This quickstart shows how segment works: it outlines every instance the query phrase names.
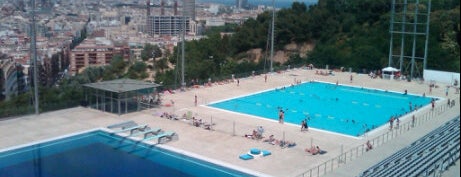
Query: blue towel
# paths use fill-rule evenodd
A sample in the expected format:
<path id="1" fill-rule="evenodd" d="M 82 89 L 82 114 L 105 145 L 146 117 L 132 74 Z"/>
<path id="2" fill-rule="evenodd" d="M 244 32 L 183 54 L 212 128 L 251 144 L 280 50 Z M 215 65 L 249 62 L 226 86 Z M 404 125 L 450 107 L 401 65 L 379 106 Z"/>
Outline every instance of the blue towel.
<path id="1" fill-rule="evenodd" d="M 257 155 L 261 153 L 261 150 L 260 150 L 256 148 L 252 148 L 251 147 L 250 152 L 252 155 Z"/>
<path id="2" fill-rule="evenodd" d="M 271 152 L 267 150 L 262 150 L 262 155 L 265 156 L 271 155 Z"/>
<path id="3" fill-rule="evenodd" d="M 248 154 L 243 154 L 238 157 L 243 160 L 248 160 L 253 159 L 253 156 L 252 156 Z"/>

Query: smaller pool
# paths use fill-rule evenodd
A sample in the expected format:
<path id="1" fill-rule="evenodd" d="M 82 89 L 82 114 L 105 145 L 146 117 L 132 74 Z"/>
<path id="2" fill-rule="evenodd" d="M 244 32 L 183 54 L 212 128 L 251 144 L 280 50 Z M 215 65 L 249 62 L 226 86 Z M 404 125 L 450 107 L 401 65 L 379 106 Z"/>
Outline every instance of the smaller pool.
<path id="1" fill-rule="evenodd" d="M 77 135 L 24 147 L 0 152 L 0 177 L 112 177 L 194 177 L 224 177 L 247 176 L 257 176 L 233 168 L 220 165 L 155 146 L 149 145 L 128 139 L 102 131 L 98 130 Z"/>
<path id="2" fill-rule="evenodd" d="M 362 88 L 318 82 L 309 82 L 301 84 L 287 87 L 279 88 L 263 92 L 222 101 L 210 104 L 209 106 L 230 111 L 257 116 L 273 120 L 278 120 L 280 111 L 284 112 L 284 121 L 290 123 L 299 125 L 302 120 L 307 120 L 309 127 L 351 136 L 360 136 L 369 131 L 370 131 L 387 123 L 391 116 L 400 117 L 415 110 L 415 107 L 420 108 L 429 104 L 432 98 L 409 94 L 398 93 L 375 89 Z"/>

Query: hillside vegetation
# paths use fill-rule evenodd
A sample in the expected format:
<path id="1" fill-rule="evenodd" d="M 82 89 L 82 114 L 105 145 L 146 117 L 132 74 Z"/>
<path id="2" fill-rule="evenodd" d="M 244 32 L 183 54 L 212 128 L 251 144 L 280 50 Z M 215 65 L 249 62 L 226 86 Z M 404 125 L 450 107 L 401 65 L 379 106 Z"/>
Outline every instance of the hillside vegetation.
<path id="1" fill-rule="evenodd" d="M 388 65 L 389 45 L 390 36 L 389 32 L 391 0 L 319 0 L 318 4 L 307 7 L 304 3 L 294 2 L 290 8 L 278 10 L 276 14 L 275 31 L 275 48 L 277 56 L 275 64 L 275 69 L 288 65 L 299 65 L 311 63 L 317 66 L 343 67 L 347 68 L 351 67 L 354 71 L 373 70 L 379 69 Z M 271 12 L 266 12 L 253 19 L 249 19 L 239 26 L 231 25 L 210 30 L 206 39 L 186 43 L 186 80 L 197 79 L 205 81 L 209 78 L 216 79 L 228 77 L 232 74 L 248 73 L 252 71 L 263 72 L 268 72 L 269 29 L 271 21 Z M 449 0 L 432 1 L 427 65 L 428 69 L 459 72 L 460 38 L 459 1 Z M 177 69 L 157 74 L 156 80 L 167 85 L 172 85 L 177 78 Z M 174 65 L 179 57 L 177 52 L 169 59 Z M 233 32 L 233 35 L 220 36 L 218 32 Z M 424 46 L 424 40 L 418 40 L 418 46 Z M 304 50 L 310 46 L 313 50 Z M 420 52 L 417 56 L 424 56 Z M 419 7 L 423 9 L 427 7 Z"/>

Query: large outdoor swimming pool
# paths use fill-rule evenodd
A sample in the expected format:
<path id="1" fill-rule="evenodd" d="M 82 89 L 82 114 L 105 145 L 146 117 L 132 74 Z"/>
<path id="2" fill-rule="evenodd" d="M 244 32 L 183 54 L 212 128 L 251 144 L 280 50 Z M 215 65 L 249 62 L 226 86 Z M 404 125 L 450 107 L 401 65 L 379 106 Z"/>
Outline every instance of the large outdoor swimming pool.
<path id="1" fill-rule="evenodd" d="M 295 124 L 300 124 L 302 120 L 308 120 L 308 126 L 318 129 L 353 136 L 360 136 L 388 122 L 391 116 L 395 116 L 400 117 L 410 112 L 410 104 L 413 111 L 417 105 L 418 109 L 430 103 L 432 98 L 408 94 L 372 89 L 362 88 L 317 82 L 306 82 L 298 85 L 275 89 L 254 94 L 222 101 L 210 104 L 209 106 L 230 111 L 251 115 L 273 120 L 279 120 L 279 110 L 284 110 L 284 122 Z"/>
<path id="2" fill-rule="evenodd" d="M 68 137 L 28 146 L 0 152 L 0 177 L 129 177 L 196 177 L 200 176 L 205 177 L 211 176 L 216 177 L 255 176 L 232 168 L 219 165 L 162 148 L 142 143 L 111 134 L 104 131 L 97 130 Z"/>

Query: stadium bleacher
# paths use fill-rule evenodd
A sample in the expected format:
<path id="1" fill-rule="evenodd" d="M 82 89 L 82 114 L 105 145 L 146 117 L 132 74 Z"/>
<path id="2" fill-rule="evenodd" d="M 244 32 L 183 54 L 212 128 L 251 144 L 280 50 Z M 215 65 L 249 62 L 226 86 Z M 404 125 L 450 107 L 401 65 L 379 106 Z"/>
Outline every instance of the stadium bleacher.
<path id="1" fill-rule="evenodd" d="M 460 154 L 459 152 L 460 148 L 460 116 L 457 116 L 442 126 L 432 131 L 411 144 L 395 153 L 389 157 L 376 164 L 359 174 L 360 177 L 365 177 L 378 176 L 383 177 L 387 176 L 391 177 L 396 176 L 426 176 L 433 173 L 438 169 L 443 170 L 447 169 L 451 165 L 459 158 Z"/>

